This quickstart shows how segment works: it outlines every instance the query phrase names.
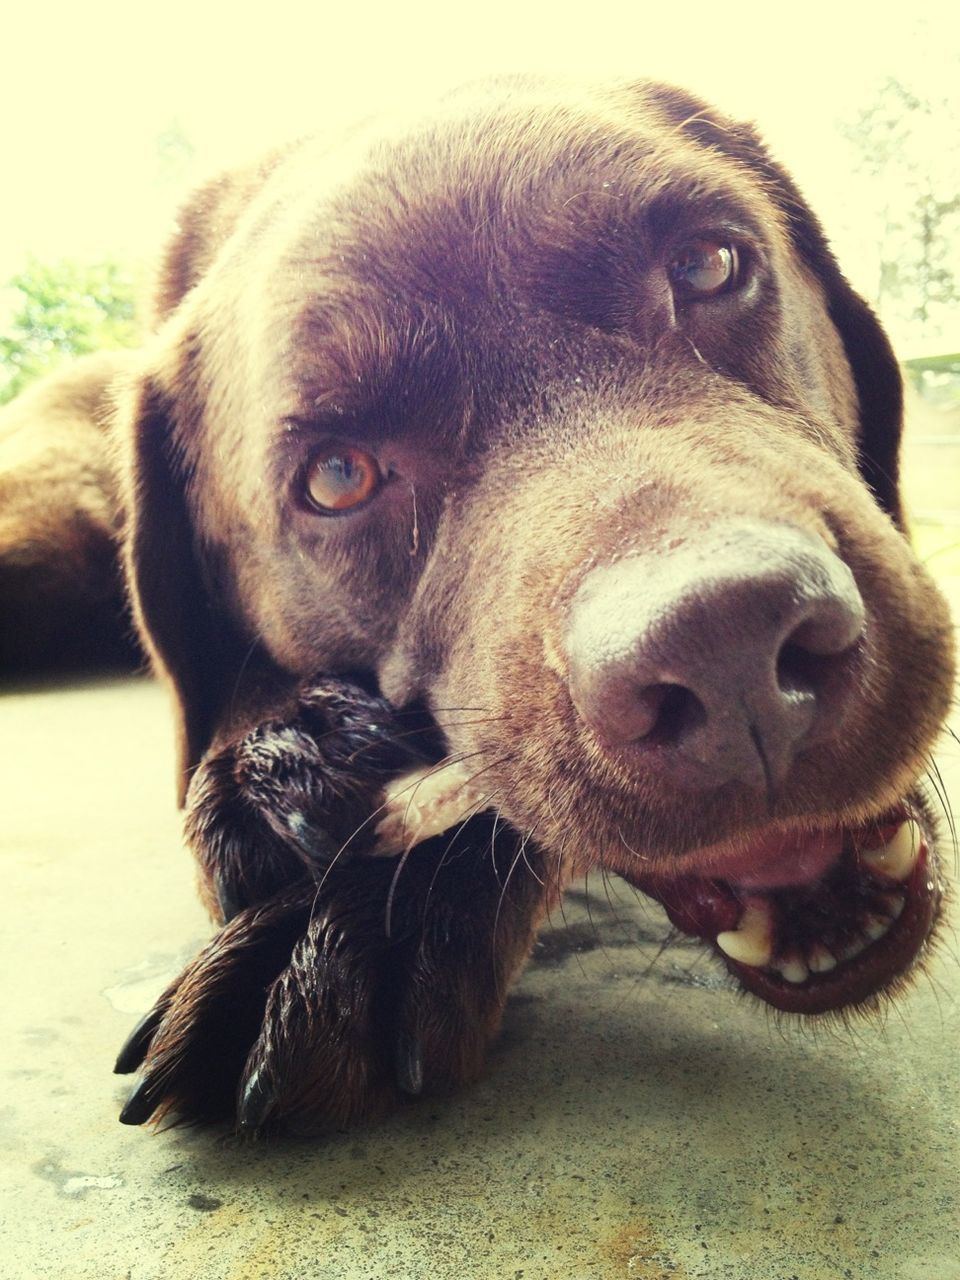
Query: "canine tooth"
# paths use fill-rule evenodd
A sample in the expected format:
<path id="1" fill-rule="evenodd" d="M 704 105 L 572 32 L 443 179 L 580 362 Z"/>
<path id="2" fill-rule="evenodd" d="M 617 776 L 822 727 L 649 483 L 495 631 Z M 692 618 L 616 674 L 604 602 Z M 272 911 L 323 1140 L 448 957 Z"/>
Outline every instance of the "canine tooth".
<path id="1" fill-rule="evenodd" d="M 774 966 L 785 980 L 793 984 L 799 984 L 805 981 L 809 976 L 809 970 L 806 964 L 797 956 L 792 955 L 785 958 Z"/>
<path id="2" fill-rule="evenodd" d="M 773 923 L 769 906 L 763 902 L 754 902 L 746 904 L 737 928 L 719 933 L 716 939 L 717 946 L 731 959 L 752 967 L 762 967 L 768 965 L 772 954 Z"/>
<path id="3" fill-rule="evenodd" d="M 812 973 L 826 973 L 836 967 L 837 961 L 827 948 L 817 943 L 811 950 L 807 957 L 807 964 Z"/>
<path id="4" fill-rule="evenodd" d="M 903 882 L 908 878 L 918 860 L 921 844 L 921 831 L 913 821 L 905 821 L 889 843 L 881 848 L 862 852 L 861 858 L 871 871 L 898 882 Z"/>
<path id="5" fill-rule="evenodd" d="M 468 770 L 461 763 L 443 766 L 429 766 L 415 770 L 390 782 L 385 789 L 383 816 L 376 827 L 374 848 L 370 852 L 377 856 L 391 856 L 409 849 L 431 837 L 445 831 L 481 810 L 487 797 L 481 789 L 471 785 Z"/>

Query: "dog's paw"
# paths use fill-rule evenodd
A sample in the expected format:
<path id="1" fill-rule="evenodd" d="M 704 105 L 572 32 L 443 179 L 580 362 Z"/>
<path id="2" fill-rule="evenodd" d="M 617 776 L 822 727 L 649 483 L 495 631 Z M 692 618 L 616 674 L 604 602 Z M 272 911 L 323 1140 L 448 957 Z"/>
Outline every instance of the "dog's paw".
<path id="1" fill-rule="evenodd" d="M 243 911 L 227 924 L 183 971 L 129 1035 L 118 1056 L 114 1071 L 124 1075 L 143 1067 L 140 1077 L 120 1115 L 123 1123 L 136 1124 L 172 1112 L 185 1120 L 222 1120 L 232 1115 L 236 1084 L 251 1046 L 261 1027 L 268 990 L 286 964 L 309 919 L 313 888 L 302 882 L 263 905 Z"/>
<path id="2" fill-rule="evenodd" d="M 429 840 L 407 861 L 372 859 L 333 865 L 319 885 L 304 881 L 263 905 L 240 912 L 207 946 L 134 1031 L 118 1058 L 117 1071 L 143 1070 L 120 1118 L 136 1125 L 150 1119 L 189 1122 L 232 1119 L 242 1134 L 277 1129 L 314 1134 L 383 1116 L 407 1096 L 445 1092 L 478 1076 L 490 1038 L 498 1027 L 509 981 L 529 951 L 541 912 L 543 888 L 529 849 L 522 858 L 518 836 L 482 817 L 468 824 L 454 837 Z"/>
<path id="3" fill-rule="evenodd" d="M 415 749 L 413 727 L 386 702 L 343 680 L 323 679 L 304 685 L 292 715 L 262 722 L 238 740 L 207 755 L 194 776 L 187 797 L 186 834 L 200 864 L 202 882 L 210 911 L 224 922 L 306 876 L 318 876 L 343 850 L 361 852 L 373 845 L 375 822 L 386 782 L 424 763 Z"/>

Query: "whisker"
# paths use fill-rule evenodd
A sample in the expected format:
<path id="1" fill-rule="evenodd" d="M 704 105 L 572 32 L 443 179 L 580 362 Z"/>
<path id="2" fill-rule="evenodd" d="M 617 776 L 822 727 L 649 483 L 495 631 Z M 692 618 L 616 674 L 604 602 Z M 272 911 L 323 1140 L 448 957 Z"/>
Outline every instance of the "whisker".
<path id="1" fill-rule="evenodd" d="M 625 849 L 635 858 L 639 861 L 648 862 L 652 861 L 651 856 L 640 852 L 636 850 L 629 844 L 624 835 L 621 828 L 618 825 L 618 836 Z"/>
<path id="2" fill-rule="evenodd" d="M 529 859 L 526 852 L 529 841 L 529 836 L 522 840 L 521 845 L 521 851 L 523 855 L 523 861 L 529 872 L 541 887 L 545 887 L 545 883 L 538 871 L 534 868 Z"/>
<path id="3" fill-rule="evenodd" d="M 495 812 L 489 845 L 490 859 L 492 869 L 499 888 L 503 890 L 503 885 L 500 879 L 499 870 L 496 859 L 496 838 L 502 815 L 502 810 L 498 804 Z"/>
<path id="4" fill-rule="evenodd" d="M 563 926 L 567 927 L 568 922 L 564 904 L 564 896 L 560 883 L 560 877 L 564 854 L 566 850 L 566 838 L 562 837 L 559 844 L 556 861 L 556 894 L 548 896 L 546 919 L 548 924 L 553 928 L 552 910 L 553 904 L 550 898 L 554 897 Z"/>
<path id="5" fill-rule="evenodd" d="M 344 855 L 351 843 L 365 827 L 382 815 L 388 809 L 388 802 L 385 798 L 380 804 L 375 807 L 343 842 L 325 869 L 317 884 L 311 911 L 311 921 L 313 916 L 320 893 L 333 869 Z M 434 766 L 422 777 L 414 780 L 409 788 L 415 791 L 416 786 L 440 769 L 448 765 L 462 762 L 463 758 L 469 759 L 482 753 L 478 752 L 470 753 L 464 757 L 447 757 Z M 408 805 L 413 801 L 411 795 Z"/>
<path id="6" fill-rule="evenodd" d="M 262 634 L 258 631 L 254 636 L 242 659 L 236 674 L 230 697 L 230 706 L 232 714 L 236 712 L 242 679 L 250 663 L 253 656 L 262 640 Z"/>
<path id="7" fill-rule="evenodd" d="M 612 873 L 606 867 L 601 864 L 600 867 L 601 879 L 607 904 L 612 916 L 617 929 L 622 932 L 624 929 L 624 922 L 620 914 L 615 896 L 611 893 L 610 884 L 610 876 Z"/>
<path id="8" fill-rule="evenodd" d="M 594 919 L 591 904 L 590 891 L 589 884 L 590 872 L 593 868 L 588 868 L 583 878 L 584 902 L 590 927 L 597 939 L 598 943 L 609 963 L 609 958 L 604 950 L 602 940 L 599 929 Z"/>
<path id="9" fill-rule="evenodd" d="M 394 897 L 399 878 L 411 855 L 417 846 L 412 844 L 402 852 L 389 886 L 385 908 L 385 918 L 384 923 L 385 935 L 388 939 L 392 937 L 392 918 Z"/>
<path id="10" fill-rule="evenodd" d="M 949 830 L 953 849 L 955 869 L 960 857 L 960 845 L 958 845 L 958 832 L 952 806 L 941 771 L 934 757 L 930 754 L 927 758 L 929 768 L 924 772 L 938 800 Z"/>
<path id="11" fill-rule="evenodd" d="M 475 802 L 458 824 L 439 861 L 427 889 L 425 905 L 432 892 L 436 879 L 455 841 L 470 821 L 480 813 L 485 811 L 499 792 L 494 791 L 486 793 Z M 415 842 L 403 852 L 389 888 L 385 913 L 385 929 L 387 938 L 391 936 L 394 897 L 400 875 L 410 855 L 418 846 Z M 507 755 L 494 760 L 472 774 L 465 785 L 469 784 L 488 770 L 499 766 L 511 758 Z M 424 778 L 416 779 L 412 785 L 412 794 L 408 802 L 408 810 L 420 784 L 435 773 L 437 769 L 433 769 Z M 476 752 L 462 758 L 469 759 L 482 753 Z"/>
<path id="12" fill-rule="evenodd" d="M 450 707 L 426 708 L 411 706 L 402 708 L 392 708 L 392 715 L 398 721 L 415 718 L 427 729 L 433 727 L 443 729 L 476 726 L 474 725 L 510 723 L 514 717 L 510 711 L 495 713 L 486 707 Z M 464 719 L 455 719 L 451 717 L 471 717 Z"/>
<path id="13" fill-rule="evenodd" d="M 536 824 L 533 829 L 522 837 L 519 847 L 512 861 L 505 878 L 501 892 L 499 896 L 491 934 L 493 961 L 496 970 L 496 943 L 499 924 L 503 906 L 510 881 L 518 864 L 524 856 L 526 842 L 532 838 L 536 829 Z"/>
<path id="14" fill-rule="evenodd" d="M 474 810 L 460 822 L 447 844 L 428 885 L 424 900 L 424 911 L 434 889 L 437 877 L 447 862 L 448 857 L 457 839 L 472 819 L 479 812 L 485 811 L 490 806 L 489 802 L 499 793 L 492 792 L 483 797 Z"/>

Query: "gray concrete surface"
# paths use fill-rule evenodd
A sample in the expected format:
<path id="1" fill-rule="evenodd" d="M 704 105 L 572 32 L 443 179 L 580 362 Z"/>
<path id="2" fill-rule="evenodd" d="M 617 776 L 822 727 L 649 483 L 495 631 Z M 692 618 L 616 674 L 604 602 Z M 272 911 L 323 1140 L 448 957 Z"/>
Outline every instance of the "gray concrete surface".
<path id="1" fill-rule="evenodd" d="M 0 698 L 3 887 L 0 1138 L 0 1276 L 111 1280 L 434 1280 L 687 1280 L 959 1280 L 960 1259 L 960 963 L 955 930 L 949 930 L 926 978 L 881 1021 L 814 1033 L 778 1023 L 732 993 L 716 968 L 688 943 L 657 951 L 665 931 L 661 917 L 624 888 L 609 899 L 599 880 L 572 900 L 518 987 L 486 1078 L 448 1102 L 415 1105 L 382 1127 L 320 1142 L 243 1146 L 215 1131 L 170 1131 L 154 1135 L 116 1123 L 126 1085 L 110 1073 L 115 1052 L 134 1020 L 207 934 L 173 805 L 170 727 L 162 692 L 148 680 L 131 679 L 13 692 Z M 957 747 L 941 757 L 955 798 L 960 795 Z"/>

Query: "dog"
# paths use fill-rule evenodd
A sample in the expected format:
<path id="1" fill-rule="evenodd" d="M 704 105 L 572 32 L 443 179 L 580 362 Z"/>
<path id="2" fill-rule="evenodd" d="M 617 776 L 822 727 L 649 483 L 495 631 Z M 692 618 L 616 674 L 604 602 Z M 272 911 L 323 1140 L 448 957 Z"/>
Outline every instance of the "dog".
<path id="1" fill-rule="evenodd" d="M 954 665 L 948 608 L 909 546 L 897 480 L 902 401 L 898 367 L 876 318 L 843 278 L 813 212 L 753 131 L 681 90 L 646 82 L 585 87 L 514 78 L 468 87 L 423 118 L 365 123 L 337 145 L 310 137 L 201 189 L 185 207 L 160 269 L 152 337 L 120 370 L 92 370 L 110 399 L 120 550 L 139 637 L 173 694 L 180 734 L 179 792 L 207 903 L 221 930 L 130 1035 L 116 1070 L 141 1072 L 120 1119 L 228 1120 L 247 1135 L 278 1128 L 314 1133 L 380 1117 L 404 1100 L 474 1080 L 542 919 L 572 881 L 599 865 L 659 901 L 676 927 L 702 940 L 742 988 L 777 1009 L 815 1017 L 873 1008 L 921 967 L 943 907 L 935 814 L 919 781 L 950 704 Z M 470 796 L 458 817 L 382 849 L 383 807 L 401 827 L 434 780 Z"/>

